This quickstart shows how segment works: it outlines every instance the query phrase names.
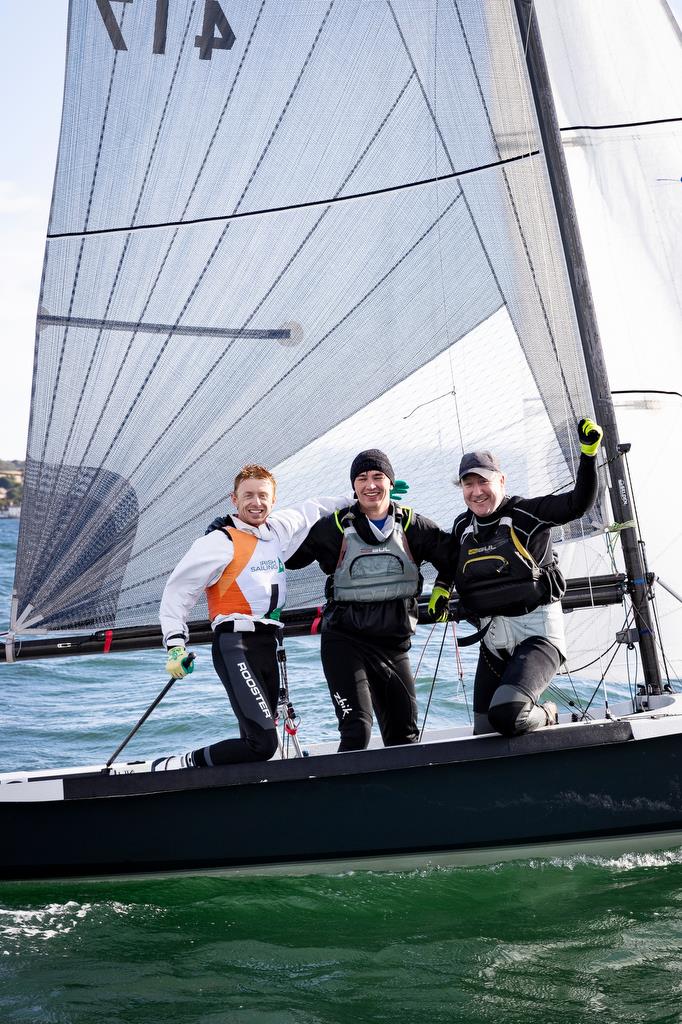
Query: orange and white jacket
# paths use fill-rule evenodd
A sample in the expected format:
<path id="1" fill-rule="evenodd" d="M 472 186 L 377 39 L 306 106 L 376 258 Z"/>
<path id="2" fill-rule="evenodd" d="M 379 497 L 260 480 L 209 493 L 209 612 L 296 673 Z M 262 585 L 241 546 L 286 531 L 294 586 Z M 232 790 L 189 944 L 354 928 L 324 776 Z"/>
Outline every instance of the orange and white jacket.
<path id="1" fill-rule="evenodd" d="M 170 575 L 163 592 L 160 608 L 160 620 L 165 644 L 169 647 L 186 643 L 189 637 L 186 620 L 202 593 L 206 592 L 212 628 L 224 620 L 233 620 L 246 630 L 252 629 L 254 620 L 276 623 L 286 598 L 286 576 L 284 562 L 296 551 L 318 519 L 348 505 L 348 495 L 308 500 L 285 509 L 273 511 L 261 527 L 253 527 L 232 516 L 233 526 L 213 531 L 197 539 Z"/>

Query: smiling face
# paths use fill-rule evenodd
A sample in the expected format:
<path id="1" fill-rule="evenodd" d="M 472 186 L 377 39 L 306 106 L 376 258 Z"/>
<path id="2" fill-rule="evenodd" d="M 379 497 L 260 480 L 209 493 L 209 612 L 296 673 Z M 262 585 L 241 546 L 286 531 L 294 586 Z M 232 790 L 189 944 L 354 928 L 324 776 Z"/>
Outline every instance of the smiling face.
<path id="1" fill-rule="evenodd" d="M 505 476 L 501 473 L 495 473 L 490 481 L 475 473 L 468 473 L 460 480 L 464 501 L 468 508 L 477 516 L 488 516 L 495 512 L 499 506 L 505 494 Z"/>
<path id="2" fill-rule="evenodd" d="M 358 502 L 362 512 L 371 519 L 381 519 L 387 515 L 390 502 L 391 479 L 379 470 L 369 470 L 358 475 L 353 482 L 353 487 L 358 498 Z"/>
<path id="3" fill-rule="evenodd" d="M 240 481 L 236 491 L 231 494 L 231 498 L 241 521 L 252 526 L 259 526 L 264 523 L 271 511 L 274 503 L 274 486 L 270 479 L 248 478 Z"/>

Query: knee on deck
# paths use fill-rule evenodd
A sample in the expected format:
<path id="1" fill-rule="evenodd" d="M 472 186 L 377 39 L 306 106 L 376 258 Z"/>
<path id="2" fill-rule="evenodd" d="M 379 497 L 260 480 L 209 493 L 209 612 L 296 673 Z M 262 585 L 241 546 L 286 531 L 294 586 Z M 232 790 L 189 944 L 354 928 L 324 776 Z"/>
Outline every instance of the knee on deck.
<path id="1" fill-rule="evenodd" d="M 277 732 L 273 729 L 267 730 L 255 730 L 246 737 L 246 741 L 249 747 L 257 759 L 268 760 L 275 754 L 278 745 L 277 738 Z"/>
<path id="2" fill-rule="evenodd" d="M 523 702 L 518 701 L 495 704 L 491 704 L 488 713 L 488 718 L 493 729 L 503 735 L 509 737 L 520 735 L 528 731 L 530 727 L 530 719 L 531 713 L 536 706 L 531 700 L 527 699 Z"/>

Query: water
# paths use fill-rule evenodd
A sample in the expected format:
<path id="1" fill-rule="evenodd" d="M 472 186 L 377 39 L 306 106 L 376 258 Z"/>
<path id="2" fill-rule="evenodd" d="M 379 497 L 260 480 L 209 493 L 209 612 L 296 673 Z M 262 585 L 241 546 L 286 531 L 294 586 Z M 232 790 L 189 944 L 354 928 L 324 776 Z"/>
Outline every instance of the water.
<path id="1" fill-rule="evenodd" d="M 5 1024 L 343 1024 L 399 1021 L 409 1024 L 516 1022 L 520 1024 L 583 1024 L 587 1017 L 603 1022 L 682 1022 L 682 852 L 671 851 L 650 856 L 516 863 L 480 868 L 302 878 L 188 879 L 124 882 L 0 885 L 0 1023 Z M 0 764 L 3 770 L 98 762 L 107 757 L 164 684 L 163 653 L 159 652 L 19 664 L 0 668 Z M 132 756 L 180 751 L 229 733 L 227 705 L 204 649 L 199 649 L 199 666 L 193 677 L 177 685 L 130 746 Z M 289 643 L 291 683 L 307 740 L 335 737 L 335 726 L 313 639 Z M 430 726 L 467 720 L 467 702 L 457 681 L 451 645 L 445 649 L 429 717 Z M 0 520 L 0 610 L 6 618 L 18 524 Z M 421 709 L 426 705 L 440 642 L 433 639 L 428 647 L 418 685 Z M 465 653 L 465 679 L 469 693 L 475 654 Z M 414 645 L 418 656 L 426 633 Z"/>

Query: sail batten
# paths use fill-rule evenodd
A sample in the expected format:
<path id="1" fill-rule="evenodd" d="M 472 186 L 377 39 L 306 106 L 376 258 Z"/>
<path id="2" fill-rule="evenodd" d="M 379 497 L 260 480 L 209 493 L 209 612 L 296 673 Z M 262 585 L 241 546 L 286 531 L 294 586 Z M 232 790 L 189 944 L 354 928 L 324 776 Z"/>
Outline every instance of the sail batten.
<path id="1" fill-rule="evenodd" d="M 434 176 L 364 192 L 330 196 L 301 203 L 235 213 L 218 214 L 208 217 L 189 219 L 167 222 L 124 225 L 90 230 L 48 234 L 46 239 L 53 240 L 123 233 L 131 233 L 156 230 L 173 227 L 179 228 L 249 218 L 253 218 L 342 203 L 348 203 L 382 195 L 430 186 L 456 178 L 464 177 L 494 168 L 526 160 L 539 154 L 540 150 L 532 149 L 527 152 L 520 152 L 510 156 L 469 167 L 464 167 Z M 42 318 L 49 322 L 51 318 Z"/>

